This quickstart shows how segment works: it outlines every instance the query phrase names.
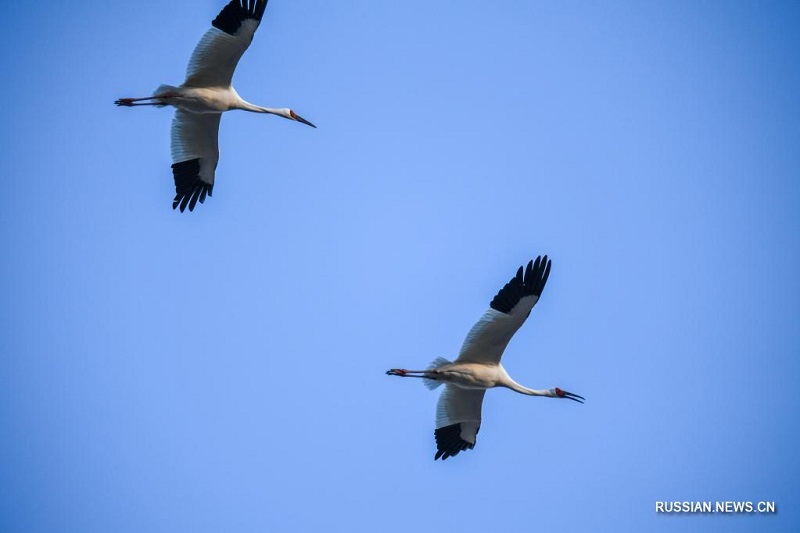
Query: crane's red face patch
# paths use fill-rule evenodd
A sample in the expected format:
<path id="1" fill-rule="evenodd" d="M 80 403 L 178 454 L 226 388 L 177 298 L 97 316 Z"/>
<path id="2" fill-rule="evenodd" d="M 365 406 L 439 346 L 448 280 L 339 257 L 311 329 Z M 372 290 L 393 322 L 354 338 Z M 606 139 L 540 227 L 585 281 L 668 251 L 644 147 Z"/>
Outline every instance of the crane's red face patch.
<path id="1" fill-rule="evenodd" d="M 564 397 L 564 393 L 560 388 L 556 387 L 555 390 L 556 394 L 560 397 Z"/>
<path id="2" fill-rule="evenodd" d="M 293 119 L 297 120 L 297 116 L 293 110 L 289 110 L 290 115 Z"/>

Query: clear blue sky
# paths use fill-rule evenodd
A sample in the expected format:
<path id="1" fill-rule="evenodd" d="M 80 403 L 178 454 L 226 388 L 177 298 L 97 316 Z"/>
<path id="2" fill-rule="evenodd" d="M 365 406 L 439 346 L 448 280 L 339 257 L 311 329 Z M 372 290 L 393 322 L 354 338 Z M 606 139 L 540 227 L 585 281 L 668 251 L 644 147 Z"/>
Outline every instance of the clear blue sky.
<path id="1" fill-rule="evenodd" d="M 243 98 L 261 105 L 291 108 L 320 127 L 316 130 L 275 117 L 233 112 L 223 116 L 215 195 L 192 213 L 173 213 L 168 109 L 114 107 L 117 97 L 147 95 L 161 83 L 179 84 L 192 49 L 225 0 L 110 2 L 5 2 L 2 13 L 4 115 L 0 239 L 4 253 L 0 281 L 0 530 L 9 532 L 518 531 L 796 531 L 800 525 L 800 456 L 797 452 L 800 362 L 800 4 L 793 2 L 336 2 L 273 0 L 233 82 Z M 468 329 L 519 265 L 544 252 L 554 260 L 552 274 L 539 304 L 507 350 L 503 363 L 516 380 L 535 389 L 559 386 L 587 397 L 586 405 L 488 391 L 477 447 L 445 463 L 434 462 L 433 421 L 436 397 L 417 382 L 383 375 L 388 367 L 422 367 L 436 356 L 454 357 Z M 657 515 L 655 500 L 769 500 L 778 503 L 777 516 Z"/>

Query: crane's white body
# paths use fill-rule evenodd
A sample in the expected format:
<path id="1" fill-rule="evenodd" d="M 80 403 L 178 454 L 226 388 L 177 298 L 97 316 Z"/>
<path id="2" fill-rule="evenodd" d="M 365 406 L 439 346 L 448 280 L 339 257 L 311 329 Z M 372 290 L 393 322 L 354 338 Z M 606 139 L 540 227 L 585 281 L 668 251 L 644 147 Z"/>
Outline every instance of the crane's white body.
<path id="1" fill-rule="evenodd" d="M 455 362 L 451 362 L 443 358 L 437 358 L 426 370 L 418 371 L 392 368 L 387 374 L 405 377 L 420 377 L 428 388 L 433 389 L 444 383 L 444 389 L 437 402 L 435 435 L 438 449 L 435 459 L 453 456 L 464 450 L 473 448 L 480 427 L 482 402 L 487 389 L 505 387 L 524 395 L 574 399 L 581 402 L 583 398 L 558 388 L 537 390 L 525 387 L 513 380 L 499 361 L 514 334 L 526 320 L 539 298 L 549 276 L 550 264 L 546 256 L 529 263 L 525 272 L 520 268 L 515 278 L 505 285 L 492 301 L 489 308 L 468 333 Z"/>
<path id="2" fill-rule="evenodd" d="M 220 87 L 193 87 L 183 85 L 179 87 L 162 86 L 158 88 L 154 94 L 163 105 L 171 105 L 179 109 L 196 114 L 217 114 L 236 109 L 242 109 L 255 112 L 255 107 L 242 99 L 232 86 Z"/>
<path id="3" fill-rule="evenodd" d="M 162 85 L 148 98 L 123 98 L 116 101 L 117 105 L 129 106 L 150 105 L 162 107 L 168 105 L 176 108 L 171 131 L 171 151 L 176 189 L 173 209 L 179 206 L 182 212 L 187 206 L 191 212 L 198 200 L 201 204 L 212 193 L 219 153 L 217 140 L 221 113 L 236 109 L 259 113 L 269 113 L 316 127 L 288 108 L 267 108 L 252 104 L 241 98 L 231 84 L 234 72 L 239 60 L 250 44 L 266 7 L 267 0 L 231 0 L 222 10 L 195 48 L 188 64 L 185 82 L 179 86 Z"/>
<path id="4" fill-rule="evenodd" d="M 458 360 L 453 363 L 448 363 L 442 366 L 430 369 L 427 379 L 434 382 L 438 381 L 456 386 L 463 389 L 484 390 L 497 387 L 504 387 L 525 395 L 548 396 L 554 395 L 548 390 L 539 390 L 529 389 L 515 382 L 500 363 L 482 363 L 462 362 Z"/>

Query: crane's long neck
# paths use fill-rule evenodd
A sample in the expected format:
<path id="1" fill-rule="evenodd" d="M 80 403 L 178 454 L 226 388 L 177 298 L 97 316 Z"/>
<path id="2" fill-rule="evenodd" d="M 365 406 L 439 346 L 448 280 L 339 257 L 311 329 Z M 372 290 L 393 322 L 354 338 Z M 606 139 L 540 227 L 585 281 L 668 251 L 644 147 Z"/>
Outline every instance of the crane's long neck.
<path id="1" fill-rule="evenodd" d="M 285 118 L 292 118 L 287 115 L 287 110 L 283 109 L 269 108 L 264 107 L 255 105 L 243 100 L 238 103 L 238 109 L 241 109 L 247 111 L 259 113 L 267 113 L 282 116 Z"/>
<path id="2" fill-rule="evenodd" d="M 504 381 L 499 384 L 521 394 L 533 396 L 539 396 L 552 397 L 553 395 L 551 391 L 547 389 L 541 390 L 527 388 L 516 382 L 512 379 L 506 373 Z"/>

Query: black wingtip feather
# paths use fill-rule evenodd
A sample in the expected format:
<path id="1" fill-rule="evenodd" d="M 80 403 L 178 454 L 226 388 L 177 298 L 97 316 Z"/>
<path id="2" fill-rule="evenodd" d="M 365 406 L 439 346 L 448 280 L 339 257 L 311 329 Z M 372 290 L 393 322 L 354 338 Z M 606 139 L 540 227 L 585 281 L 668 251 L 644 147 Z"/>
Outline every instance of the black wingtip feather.
<path id="1" fill-rule="evenodd" d="M 230 35 L 235 35 L 244 20 L 253 19 L 260 22 L 266 9 L 267 0 L 231 0 L 220 12 L 212 22 L 212 26 Z"/>
<path id="2" fill-rule="evenodd" d="M 206 195 L 211 197 L 213 186 L 201 180 L 199 176 L 200 166 L 199 158 L 173 164 L 172 167 L 175 184 L 176 195 L 173 201 L 173 210 L 179 207 L 181 212 L 185 212 L 187 205 L 191 213 L 198 202 L 203 203 Z"/>
<path id="3" fill-rule="evenodd" d="M 462 451 L 474 448 L 474 444 L 464 440 L 461 437 L 461 423 L 451 425 L 435 429 L 435 438 L 437 445 L 437 451 L 435 455 L 434 460 L 440 459 L 445 460 L 449 457 L 456 456 Z"/>
<path id="4" fill-rule="evenodd" d="M 546 256 L 538 256 L 535 261 L 530 261 L 525 269 L 523 274 L 523 267 L 519 267 L 515 277 L 510 280 L 497 294 L 490 303 L 491 308 L 504 313 L 508 313 L 516 306 L 520 299 L 526 296 L 532 295 L 540 297 L 549 276 L 551 267 L 551 263 Z"/>

